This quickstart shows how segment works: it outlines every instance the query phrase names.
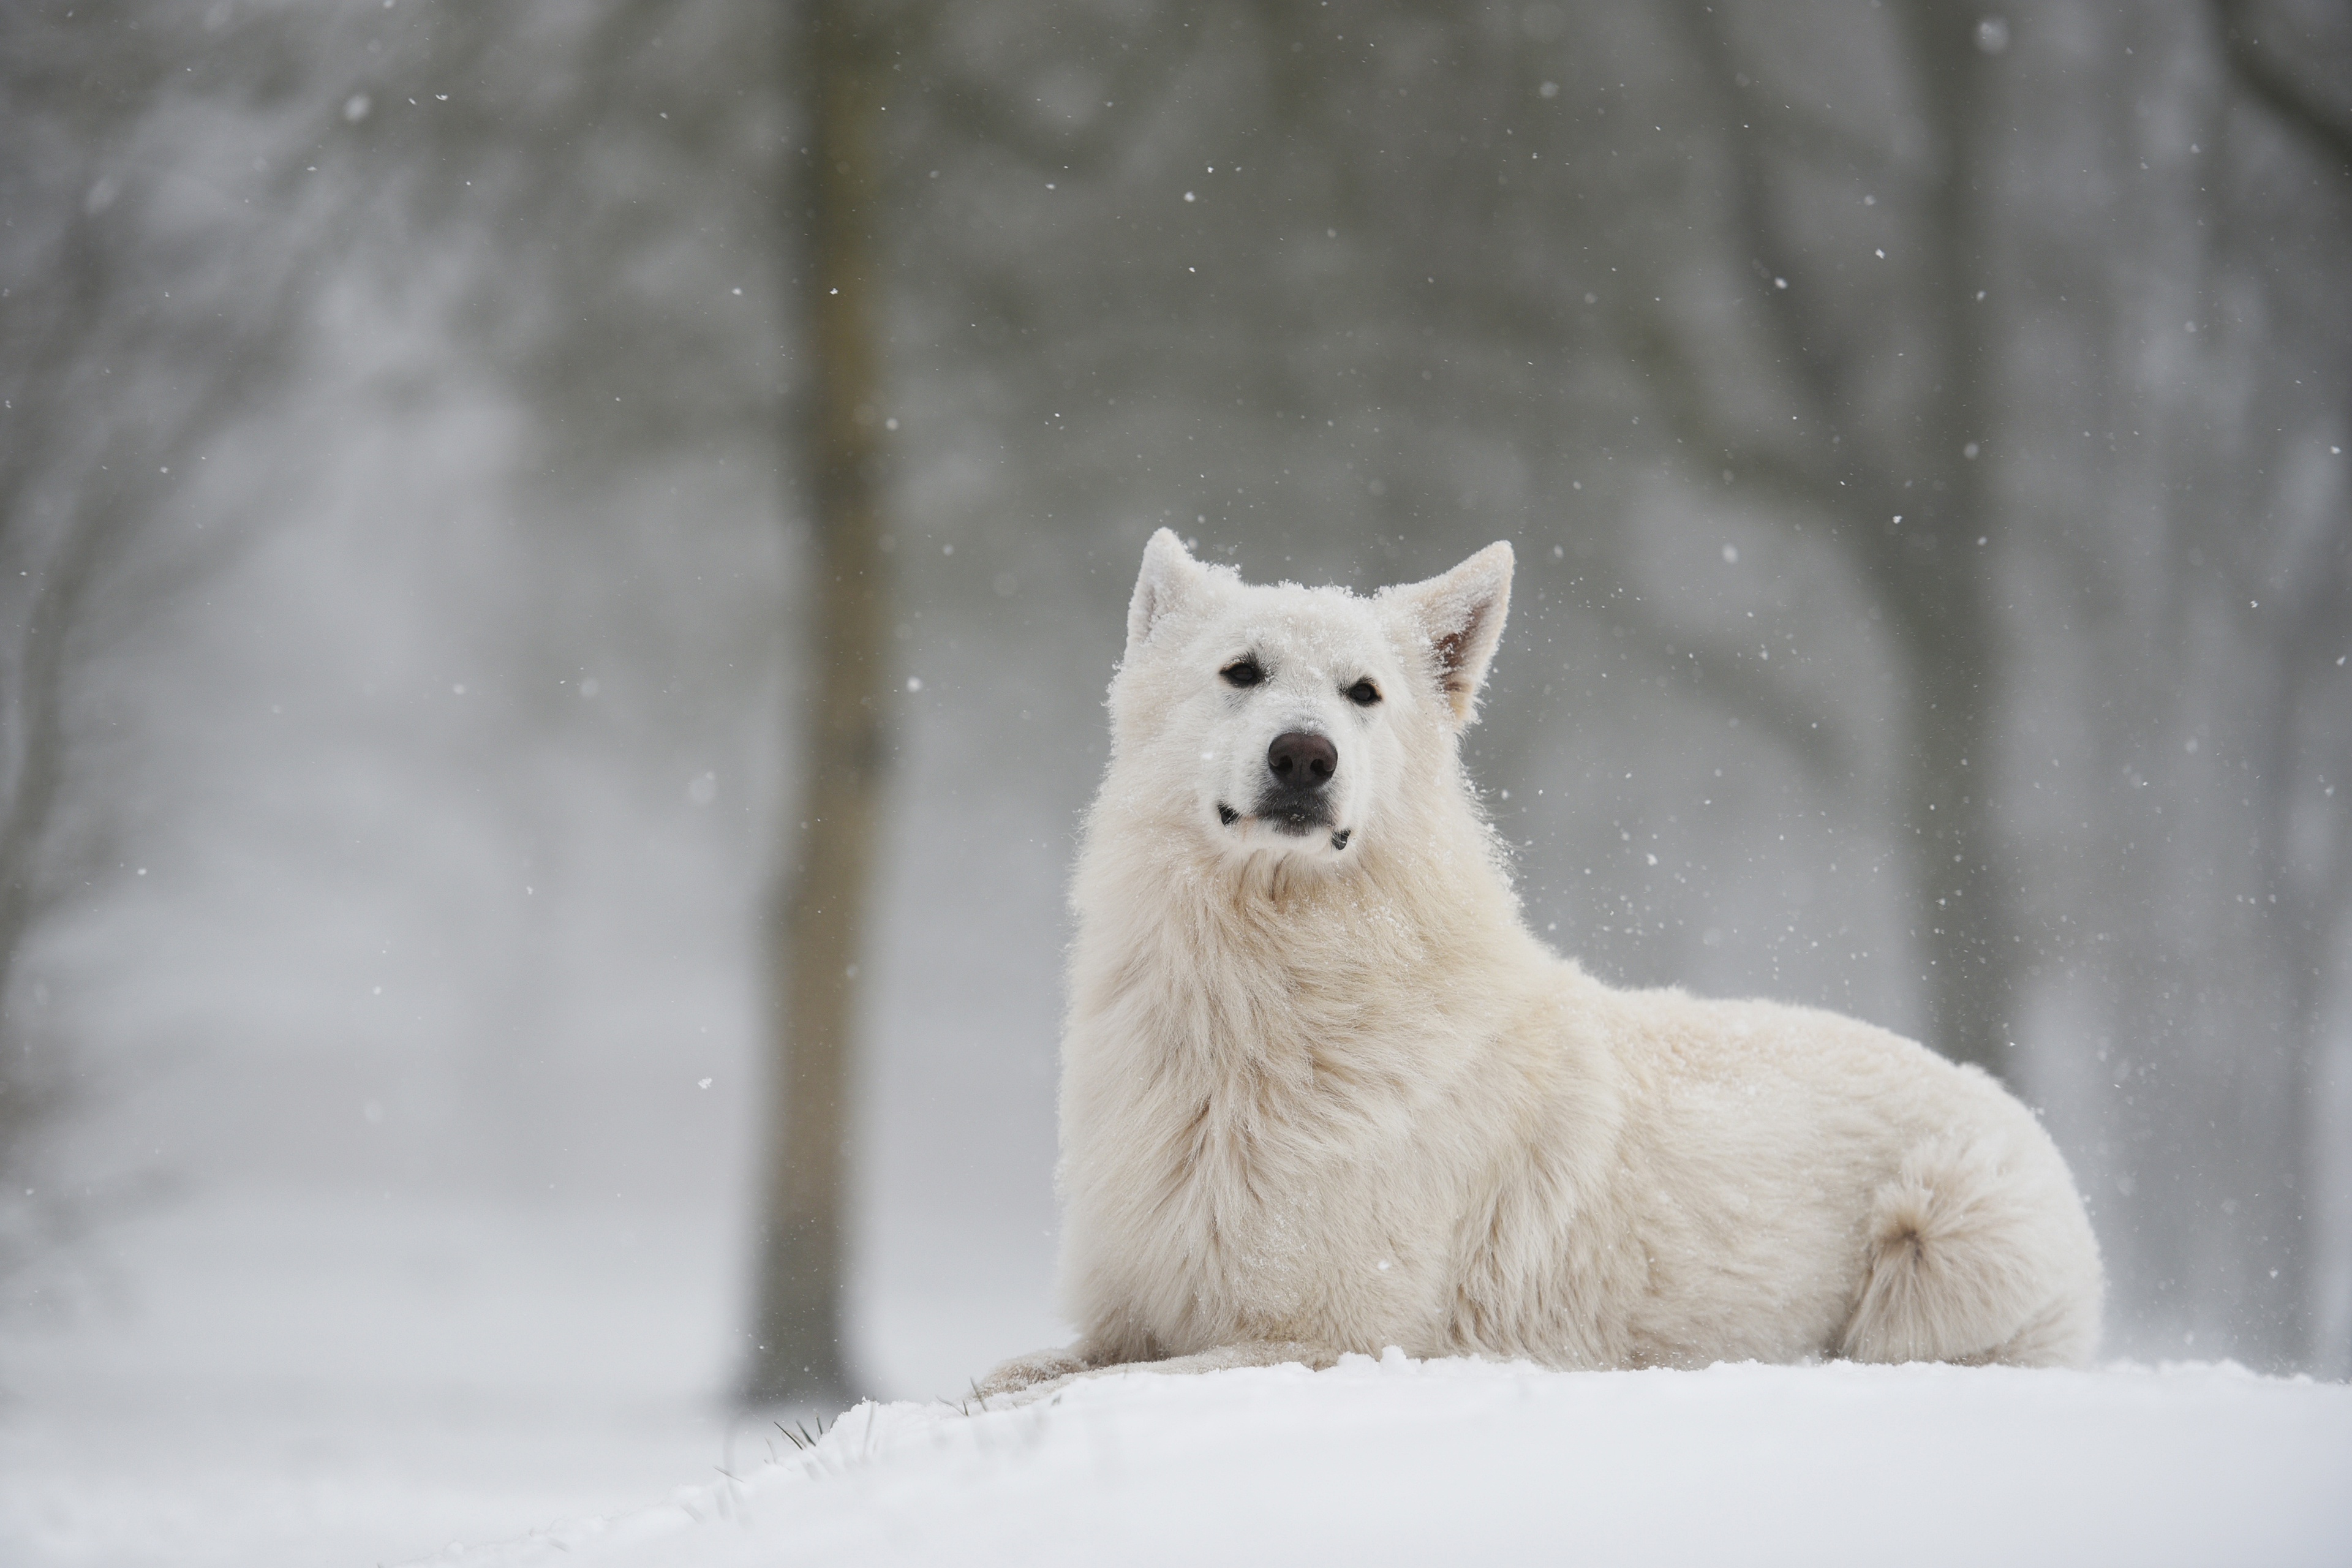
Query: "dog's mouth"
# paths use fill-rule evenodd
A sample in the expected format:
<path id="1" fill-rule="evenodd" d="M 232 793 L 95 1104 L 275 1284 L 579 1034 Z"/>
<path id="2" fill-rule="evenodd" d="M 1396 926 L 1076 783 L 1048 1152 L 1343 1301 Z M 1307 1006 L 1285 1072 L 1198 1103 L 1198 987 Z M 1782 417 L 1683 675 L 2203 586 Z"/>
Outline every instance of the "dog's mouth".
<path id="1" fill-rule="evenodd" d="M 1319 788 L 1309 789 L 1276 786 L 1265 789 L 1254 804 L 1252 815 L 1288 837 L 1306 837 L 1313 833 L 1332 831 L 1334 825 L 1329 794 Z"/>
<path id="2" fill-rule="evenodd" d="M 1315 833 L 1328 833 L 1330 849 L 1344 851 L 1352 838 L 1353 828 L 1333 828 L 1330 810 L 1327 801 L 1319 795 L 1286 796 L 1285 792 L 1271 792 L 1258 802 L 1252 819 L 1264 822 L 1284 836 L 1302 838 Z M 1215 806 L 1221 825 L 1231 828 L 1244 820 L 1240 811 L 1221 801 Z"/>

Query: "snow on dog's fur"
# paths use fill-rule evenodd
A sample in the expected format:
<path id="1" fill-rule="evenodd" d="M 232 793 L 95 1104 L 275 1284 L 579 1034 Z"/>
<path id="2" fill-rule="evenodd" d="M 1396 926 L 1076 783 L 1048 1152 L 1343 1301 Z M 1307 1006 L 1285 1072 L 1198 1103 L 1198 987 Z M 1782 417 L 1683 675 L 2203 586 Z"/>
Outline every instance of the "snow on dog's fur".
<path id="1" fill-rule="evenodd" d="M 1869 1025 L 1801 1007 L 1606 987 L 1530 934 L 1457 757 L 1506 616 L 1513 554 L 1498 542 L 1440 578 L 1361 598 L 1337 588 L 1260 587 L 1192 559 L 1165 529 L 1148 546 L 1111 697 L 1113 754 L 1078 858 L 1062 1094 L 1065 1310 L 1083 1331 L 1076 1345 L 1004 1363 L 981 1384 L 990 1394 L 1131 1363 L 1181 1371 L 1295 1360 L 1327 1366 L 1344 1352 L 1517 1356 L 1570 1369 L 1818 1357 L 2080 1364 L 2095 1347 L 2103 1285 L 2096 1245 L 2064 1162 L 2032 1114 L 1989 1077 Z"/>

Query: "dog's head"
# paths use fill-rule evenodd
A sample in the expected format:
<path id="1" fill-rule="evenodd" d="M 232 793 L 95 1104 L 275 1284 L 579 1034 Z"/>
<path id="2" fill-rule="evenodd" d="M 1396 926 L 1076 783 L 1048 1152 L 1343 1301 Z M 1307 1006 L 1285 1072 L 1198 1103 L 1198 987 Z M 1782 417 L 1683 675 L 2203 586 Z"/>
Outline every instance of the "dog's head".
<path id="1" fill-rule="evenodd" d="M 1360 598 L 1342 589 L 1246 585 L 1231 568 L 1197 563 L 1172 531 L 1162 528 L 1149 542 L 1130 606 L 1127 650 L 1112 696 L 1117 761 L 1110 792 L 1234 858 L 1270 853 L 1338 867 L 1361 851 L 1369 837 L 1405 826 L 1403 801 L 1429 782 L 1453 775 L 1455 738 L 1475 718 L 1478 691 L 1505 621 L 1514 557 L 1507 543 L 1496 543 L 1440 577 Z"/>

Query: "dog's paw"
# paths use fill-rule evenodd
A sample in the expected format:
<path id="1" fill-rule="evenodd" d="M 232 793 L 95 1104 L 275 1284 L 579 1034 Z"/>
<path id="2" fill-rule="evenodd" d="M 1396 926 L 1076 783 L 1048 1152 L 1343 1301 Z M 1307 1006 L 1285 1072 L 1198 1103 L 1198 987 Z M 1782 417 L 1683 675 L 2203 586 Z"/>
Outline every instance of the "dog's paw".
<path id="1" fill-rule="evenodd" d="M 1000 1395 L 1020 1394 L 1087 1370 L 1095 1364 L 1079 1346 L 1037 1351 L 1004 1361 L 974 1383 L 974 1392 L 983 1402 Z"/>

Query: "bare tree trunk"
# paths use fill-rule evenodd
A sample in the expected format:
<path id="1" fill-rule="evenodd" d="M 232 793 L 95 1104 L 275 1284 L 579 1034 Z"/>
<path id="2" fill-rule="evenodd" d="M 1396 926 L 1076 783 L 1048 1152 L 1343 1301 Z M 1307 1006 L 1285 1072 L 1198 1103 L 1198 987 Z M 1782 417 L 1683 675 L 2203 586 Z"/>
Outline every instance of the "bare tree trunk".
<path id="1" fill-rule="evenodd" d="M 801 445 L 810 479 L 815 552 L 809 584 L 813 674 L 803 762 L 804 790 L 782 853 L 797 866 L 772 917 L 777 990 L 770 1154 L 753 1358 L 743 1392 L 749 1401 L 840 1400 L 851 1391 L 841 1336 L 850 1068 L 854 1054 L 860 945 L 870 892 L 879 800 L 887 758 L 884 724 L 889 594 L 879 496 L 881 355 L 876 319 L 877 164 L 870 121 L 879 84 L 850 0 L 813 0 L 805 6 L 802 69 L 811 120 L 805 190 L 807 242 L 800 283 L 811 382 Z"/>
<path id="2" fill-rule="evenodd" d="M 1875 591 L 1904 665 L 1909 727 L 1897 821 L 1909 850 L 1915 951 L 1922 961 L 1927 1041 L 1949 1058 L 2003 1074 L 2019 952 L 1990 785 L 1996 778 L 2000 632 L 1992 590 L 1989 482 L 1992 321 L 1977 290 L 1987 288 L 1979 132 L 1984 114 L 1984 66 L 1975 11 L 1924 2 L 1903 12 L 1904 41 L 1938 162 L 1920 205 L 1909 271 L 1919 281 L 1905 304 L 1926 333 L 1934 380 L 1916 399 L 1917 439 L 1870 438 L 1856 406 L 1858 368 L 1813 290 L 1774 284 L 1812 262 L 1802 241 L 1784 240 L 1771 176 L 1748 125 L 1731 114 L 1720 125 L 1733 161 L 1735 221 L 1758 270 L 1749 284 L 1777 359 L 1816 425 L 1851 437 L 1833 456 L 1817 447 L 1811 457 L 1733 435 L 1693 366 L 1675 366 L 1677 421 L 1727 462 L 1773 478 L 1789 495 L 1833 520 L 1833 537 Z M 1727 105 L 1749 79 L 1738 71 L 1728 21 L 1697 0 L 1684 0 L 1679 18 Z"/>
<path id="3" fill-rule="evenodd" d="M 14 277 L 0 346 L 0 579 L 10 584 L 0 606 L 0 1276 L 90 1221 L 91 1192 L 29 1181 L 35 1138 L 74 1107 L 81 1088 L 68 1064 L 75 1042 L 43 1015 L 39 984 L 26 984 L 26 952 L 40 927 L 88 885 L 111 805 L 104 781 L 77 791 L 80 668 L 109 619 L 132 618 L 207 571 L 248 535 L 231 528 L 158 544 L 151 525 L 189 466 L 185 458 L 247 410 L 249 399 L 284 361 L 317 261 L 280 252 L 280 266 L 253 269 L 235 295 L 200 309 L 163 304 L 186 228 L 155 222 L 146 198 L 156 171 L 120 163 L 117 152 L 184 68 L 184 46 L 156 7 L 145 32 L 71 23 L 53 11 L 17 6 L 0 13 L 0 192 L 10 211 L 5 268 Z"/>
<path id="4" fill-rule="evenodd" d="M 16 709 L 15 770 L 0 808 L 0 1019 L 4 1019 L 24 942 L 42 909 L 37 859 L 49 834 L 66 769 L 66 645 L 77 626 L 96 567 L 124 527 L 126 510 L 110 495 L 89 506 L 89 515 L 70 522 L 57 551 L 39 565 L 43 575 L 16 652 L 19 663 L 8 682 Z M 0 1041 L 20 1046 L 7 1024 L 0 1021 Z M 6 1068 L 0 1065 L 0 1095 L 6 1092 Z"/>
<path id="5" fill-rule="evenodd" d="M 2269 1332 L 2273 1363 L 2281 1367 L 2342 1367 L 2346 1347 L 2319 1343 L 2316 1304 L 2318 1227 L 2311 1210 L 2323 1190 L 2324 1153 L 2311 1106 L 2322 1051 L 2326 972 L 2352 896 L 2352 805 L 2302 803 L 2317 818 L 2298 834 L 2296 794 L 2318 778 L 2343 776 L 2343 757 L 2320 754 L 2307 775 L 2298 749 L 2313 679 L 2332 674 L 2326 660 L 2352 614 L 2352 563 L 2340 542 L 2352 530 L 2341 521 L 2262 596 L 2274 605 L 2265 622 L 2282 626 L 2263 708 L 2260 847 L 2280 988 L 2286 995 L 2275 1091 L 2262 1098 L 2270 1125 L 2285 1129 L 2285 1137 L 2249 1137 L 2255 1172 L 2245 1199 L 2247 1229 L 2262 1242 L 2244 1271 L 2252 1331 Z M 2278 35 L 2294 29 L 2245 0 L 2218 0 L 2213 19 L 2231 82 L 2302 143 L 2333 179 L 2325 186 L 2341 196 L 2352 184 L 2352 117 L 2290 47 L 2281 48 Z"/>
<path id="6" fill-rule="evenodd" d="M 1910 664 L 1909 748 L 1903 826 L 1909 841 L 1917 951 L 1928 966 L 1923 978 L 1927 1039 L 1945 1056 L 2005 1076 L 2017 956 L 2003 853 L 1988 789 L 1994 777 L 1996 668 L 1982 578 L 1964 571 L 1937 591 L 1937 598 L 1895 619 Z M 1944 510 L 1936 551 L 1948 554 L 1974 545 L 1969 505 L 1963 500 Z"/>
<path id="7" fill-rule="evenodd" d="M 19 641 L 13 649 L 18 668 L 7 671 L 0 699 L 12 710 L 14 768 L 0 809 L 0 1178 L 9 1184 L 0 1203 L 0 1279 L 20 1267 L 58 1225 L 54 1203 L 34 1204 L 35 1187 L 26 1182 L 26 1147 L 38 1129 L 59 1112 L 64 1075 L 35 1057 L 35 1032 L 16 993 L 16 967 L 42 902 L 38 854 L 47 842 L 65 772 L 65 644 L 77 621 L 85 585 L 104 542 L 98 524 L 71 529 L 48 563 Z"/>
<path id="8" fill-rule="evenodd" d="M 2312 1110 L 2325 1044 L 2327 972 L 2352 903 L 2352 805 L 2321 791 L 2326 779 L 2342 779 L 2352 758 L 2352 733 L 2322 719 L 2340 674 L 2331 661 L 2352 618 L 2352 531 L 2340 522 L 2315 533 L 2259 593 L 2265 633 L 2259 689 L 2246 695 L 2257 826 L 2252 851 L 2261 877 L 2249 908 L 2269 991 L 2282 998 L 2269 1040 L 2251 1030 L 2236 1045 L 2231 1110 L 2243 1164 L 2231 1188 L 2244 1244 L 2235 1258 L 2244 1352 L 2278 1370 L 2325 1368 L 2336 1358 L 2315 1338 L 2317 1227 L 2312 1207 L 2324 1191 L 2324 1154 Z M 2230 597 L 2251 597 L 2241 578 Z M 2262 499 L 2250 494 L 2243 505 L 2252 513 Z"/>
<path id="9" fill-rule="evenodd" d="M 1927 1037 L 1947 1057 L 2004 1072 L 2018 958 L 2009 883 L 1991 800 L 2001 674 L 1991 579 L 1990 468 L 1991 358 L 1981 174 L 1985 50 L 1979 46 L 1979 13 L 1962 6 L 1921 5 L 1905 11 L 1925 115 L 1938 142 L 1938 163 L 1923 231 L 1921 316 L 1934 335 L 1937 382 L 1925 409 L 1927 444 L 1905 525 L 1860 530 L 1872 570 L 1897 612 L 1894 623 L 1912 664 L 1911 743 L 1906 826 L 1912 841 L 1919 950 L 1927 960 Z"/>

